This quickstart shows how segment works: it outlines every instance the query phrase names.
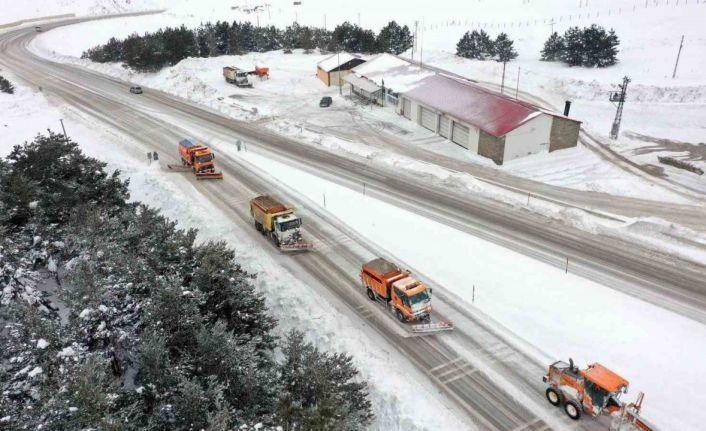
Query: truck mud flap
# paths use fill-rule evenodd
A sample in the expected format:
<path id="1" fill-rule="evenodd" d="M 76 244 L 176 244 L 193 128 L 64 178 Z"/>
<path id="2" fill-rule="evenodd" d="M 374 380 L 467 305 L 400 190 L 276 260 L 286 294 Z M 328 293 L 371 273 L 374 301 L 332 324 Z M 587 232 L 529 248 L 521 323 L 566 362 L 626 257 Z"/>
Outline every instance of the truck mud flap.
<path id="1" fill-rule="evenodd" d="M 440 322 L 421 324 L 416 324 L 410 325 L 410 330 L 414 333 L 422 334 L 439 332 L 446 331 L 450 331 L 454 329 L 453 323 L 447 321 L 445 322 Z"/>

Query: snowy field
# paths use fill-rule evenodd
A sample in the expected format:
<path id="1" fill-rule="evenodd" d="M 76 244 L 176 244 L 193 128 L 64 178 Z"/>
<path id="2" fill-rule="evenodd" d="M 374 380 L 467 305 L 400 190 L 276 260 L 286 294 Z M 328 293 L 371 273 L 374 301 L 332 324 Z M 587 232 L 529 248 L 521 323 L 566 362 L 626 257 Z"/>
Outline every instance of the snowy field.
<path id="1" fill-rule="evenodd" d="M 239 261 L 247 271 L 258 274 L 255 286 L 267 296 L 267 304 L 279 321 L 278 329 L 283 335 L 290 327 L 302 330 L 319 348 L 352 354 L 356 366 L 371 385 L 371 399 L 376 419 L 371 429 L 383 431 L 461 430 L 474 429 L 471 425 L 456 417 L 454 412 L 442 403 L 428 380 L 392 349 L 334 297 L 322 291 L 312 296 L 312 287 L 301 282 L 285 270 L 279 259 L 288 258 L 264 251 L 251 237 L 252 232 L 243 230 L 227 215 L 201 195 L 184 176 L 168 172 L 155 164 L 148 166 L 144 160 L 144 152 L 137 144 L 72 111 L 55 107 L 42 96 L 23 86 L 17 85 L 15 95 L 0 94 L 0 129 L 4 132 L 0 147 L 0 157 L 7 155 L 14 145 L 19 145 L 49 128 L 56 132 L 61 130 L 60 119 L 64 119 L 68 135 L 79 143 L 85 153 L 108 163 L 108 170 L 120 169 L 123 178 L 130 178 L 130 197 L 160 209 L 165 216 L 177 221 L 180 228 L 210 228 L 200 231 L 199 240 L 225 240 L 236 251 Z M 3 75 L 14 80 L 12 76 L 3 71 Z M 420 405 L 419 396 L 426 401 Z"/>
<path id="2" fill-rule="evenodd" d="M 326 210 L 367 238 L 375 238 L 378 245 L 461 298 L 470 298 L 475 285 L 475 303 L 466 307 L 476 307 L 549 356 L 564 359 L 571 357 L 580 364 L 600 362 L 627 378 L 631 383 L 631 398 L 640 390 L 647 393 L 644 415 L 666 430 L 699 430 L 706 419 L 706 411 L 691 408 L 706 403 L 706 395 L 699 388 L 706 384 L 706 377 L 701 368 L 706 356 L 706 326 L 564 271 L 400 209 L 302 171 L 251 152 L 238 154 L 257 168 L 272 173 L 283 183 L 323 206 L 322 196 L 326 196 Z M 680 399 L 690 400 L 690 403 L 673 402 Z M 443 248 L 430 245 L 444 244 Z"/>

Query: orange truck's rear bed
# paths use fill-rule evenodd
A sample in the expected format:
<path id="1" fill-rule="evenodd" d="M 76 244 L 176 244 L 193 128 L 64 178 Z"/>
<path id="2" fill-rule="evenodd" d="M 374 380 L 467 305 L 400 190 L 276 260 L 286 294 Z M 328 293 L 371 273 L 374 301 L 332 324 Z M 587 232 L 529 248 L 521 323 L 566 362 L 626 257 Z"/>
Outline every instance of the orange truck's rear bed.
<path id="1" fill-rule="evenodd" d="M 407 276 L 408 274 L 399 269 L 396 265 L 382 258 L 378 258 L 363 264 L 361 272 L 361 278 L 363 283 L 366 287 L 370 288 L 379 296 L 388 300 L 391 298 L 391 285 L 396 281 Z"/>

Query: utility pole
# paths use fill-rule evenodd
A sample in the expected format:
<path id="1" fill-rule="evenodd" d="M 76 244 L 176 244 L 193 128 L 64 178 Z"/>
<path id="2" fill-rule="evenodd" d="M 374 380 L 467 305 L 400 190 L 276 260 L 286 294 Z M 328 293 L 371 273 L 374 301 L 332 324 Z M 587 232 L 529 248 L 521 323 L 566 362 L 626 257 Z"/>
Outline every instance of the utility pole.
<path id="1" fill-rule="evenodd" d="M 505 78 L 506 62 L 503 62 L 503 68 L 501 86 L 501 94 L 505 93 L 504 92 Z"/>
<path id="2" fill-rule="evenodd" d="M 617 102 L 617 109 L 615 118 L 611 129 L 610 138 L 614 140 L 618 138 L 623 112 L 624 104 L 626 100 L 627 91 L 628 85 L 631 81 L 629 77 L 625 76 L 623 79 L 623 83 L 619 85 L 620 91 L 610 93 L 609 100 L 614 103 Z"/>
<path id="3" fill-rule="evenodd" d="M 414 51 L 415 53 L 417 46 L 418 26 L 418 22 L 419 21 L 415 20 L 415 23 L 413 43 L 411 58 L 412 62 L 414 59 Z"/>
<path id="4" fill-rule="evenodd" d="M 60 121 L 62 128 L 65 139 L 65 142 L 68 142 L 68 138 L 66 132 L 63 121 L 63 119 L 60 119 Z"/>
<path id="5" fill-rule="evenodd" d="M 324 14 L 324 30 L 326 30 L 326 14 Z"/>
<path id="6" fill-rule="evenodd" d="M 339 49 L 337 53 L 338 65 L 337 71 L 338 77 L 339 95 L 342 95 L 342 85 L 341 81 L 340 58 L 340 46 Z"/>
<path id="7" fill-rule="evenodd" d="M 678 63 L 679 65 L 680 56 L 682 51 L 684 39 L 684 34 L 681 39 L 680 47 L 679 48 L 677 57 L 672 78 L 675 79 L 677 73 Z"/>
<path id="8" fill-rule="evenodd" d="M 419 43 L 420 51 L 420 68 L 423 69 L 423 31 L 425 30 L 422 30 L 422 33 L 420 37 L 420 45 Z"/>
<path id="9" fill-rule="evenodd" d="M 519 65 L 518 68 L 518 72 L 516 88 L 516 100 L 518 99 L 519 91 L 520 73 L 521 69 Z"/>
<path id="10" fill-rule="evenodd" d="M 549 23 L 551 27 L 551 34 L 555 33 L 554 32 L 554 26 L 556 23 L 554 19 L 553 17 Z"/>

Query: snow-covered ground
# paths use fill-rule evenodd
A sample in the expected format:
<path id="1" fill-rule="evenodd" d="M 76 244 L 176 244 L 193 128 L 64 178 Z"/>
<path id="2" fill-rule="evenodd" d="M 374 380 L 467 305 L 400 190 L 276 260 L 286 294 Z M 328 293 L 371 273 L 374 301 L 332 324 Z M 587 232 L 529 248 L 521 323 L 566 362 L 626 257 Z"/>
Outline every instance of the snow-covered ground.
<path id="1" fill-rule="evenodd" d="M 312 296 L 312 288 L 294 278 L 277 259 L 282 258 L 258 247 L 251 237 L 251 232 L 242 229 L 226 214 L 200 194 L 184 176 L 172 174 L 155 164 L 148 166 L 138 145 L 73 111 L 55 107 L 40 94 L 17 84 L 15 95 L 0 94 L 0 129 L 3 133 L 0 156 L 4 157 L 16 146 L 47 130 L 61 131 L 60 119 L 64 119 L 68 135 L 79 143 L 85 153 L 108 163 L 108 169 L 120 169 L 124 178 L 130 178 L 130 197 L 160 209 L 165 216 L 177 221 L 181 228 L 201 228 L 199 240 L 225 240 L 234 250 L 245 270 L 258 274 L 256 285 L 267 296 L 267 304 L 280 321 L 279 330 L 283 333 L 291 328 L 301 329 L 319 348 L 351 353 L 362 376 L 371 383 L 371 399 L 376 417 L 373 430 L 465 430 L 474 428 L 441 402 L 436 391 L 419 372 L 343 305 L 323 291 Z M 14 81 L 13 76 L 3 71 L 4 75 Z"/>
<path id="2" fill-rule="evenodd" d="M 700 368 L 706 358 L 706 327 L 676 314 L 564 271 L 385 203 L 284 164 L 266 158 L 251 151 L 239 155 L 262 171 L 271 172 L 278 179 L 320 205 L 325 194 L 325 209 L 367 238 L 375 238 L 378 245 L 418 270 L 461 298 L 469 298 L 475 288 L 475 302 L 464 306 L 478 308 L 551 357 L 560 358 L 573 357 L 580 365 L 598 361 L 629 379 L 633 395 L 644 390 L 647 394 L 644 414 L 665 430 L 699 430 L 706 419 L 706 412 L 692 407 L 706 403 L 706 395 L 699 388 L 706 384 L 706 375 Z M 690 403 L 674 402 L 688 399 Z M 438 248 L 432 244 L 445 244 Z"/>

